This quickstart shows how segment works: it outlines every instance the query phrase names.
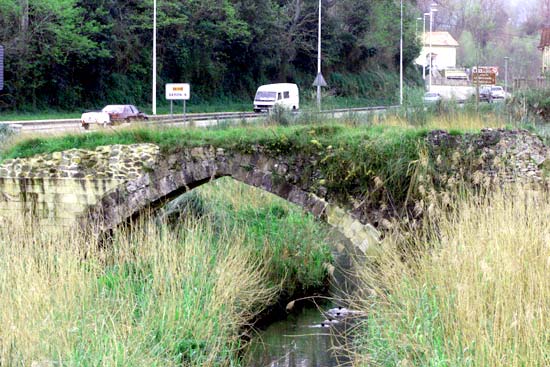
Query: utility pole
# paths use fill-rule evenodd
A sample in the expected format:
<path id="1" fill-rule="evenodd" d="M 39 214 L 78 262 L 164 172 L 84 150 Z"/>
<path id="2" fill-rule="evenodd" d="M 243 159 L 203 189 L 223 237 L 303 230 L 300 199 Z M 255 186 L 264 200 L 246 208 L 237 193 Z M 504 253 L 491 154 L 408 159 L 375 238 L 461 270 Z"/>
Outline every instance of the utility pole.
<path id="1" fill-rule="evenodd" d="M 422 46 L 423 50 L 425 47 L 425 42 L 426 36 L 425 38 L 426 28 L 426 16 L 429 16 L 429 13 L 424 13 L 423 16 L 423 27 Z M 427 61 L 425 56 L 422 64 L 423 66 L 423 80 L 427 79 L 426 78 L 426 65 Z"/>
<path id="2" fill-rule="evenodd" d="M 400 105 L 403 105 L 403 0 L 401 0 L 400 5 Z"/>
<path id="3" fill-rule="evenodd" d="M 429 71 L 429 88 L 428 92 L 431 92 L 432 86 L 432 78 L 433 66 L 432 59 L 433 61 L 432 48 L 432 43 L 433 23 L 433 13 L 434 11 L 431 7 L 430 12 L 430 25 L 429 46 L 429 62 L 430 66 Z"/>
<path id="4" fill-rule="evenodd" d="M 27 35 L 28 28 L 29 22 L 29 1 L 27 0 L 22 0 L 21 3 L 21 9 L 22 13 L 21 18 L 21 31 L 25 38 Z"/>
<path id="5" fill-rule="evenodd" d="M 318 111 L 321 111 L 321 87 L 326 87 L 327 84 L 321 72 L 321 26 L 322 8 L 322 4 L 321 0 L 319 0 L 319 10 L 318 33 L 318 51 L 317 60 L 318 62 L 317 75 L 313 83 L 313 86 L 317 87 L 317 105 Z"/>
<path id="6" fill-rule="evenodd" d="M 157 39 L 156 41 L 157 33 L 157 0 L 154 0 L 153 21 L 153 69 L 152 74 L 153 72 L 152 79 L 152 111 L 153 115 L 157 115 L 156 104 L 156 97 L 157 91 L 156 93 L 157 71 Z"/>
<path id="7" fill-rule="evenodd" d="M 322 8 L 322 4 L 321 0 L 319 0 L 319 10 L 318 31 L 318 71 L 318 76 L 321 75 L 321 36 Z M 317 105 L 319 112 L 321 109 L 321 83 L 317 83 Z"/>
<path id="8" fill-rule="evenodd" d="M 504 57 L 505 63 L 505 93 L 509 92 L 508 91 L 508 62 L 510 58 L 508 57 Z"/>

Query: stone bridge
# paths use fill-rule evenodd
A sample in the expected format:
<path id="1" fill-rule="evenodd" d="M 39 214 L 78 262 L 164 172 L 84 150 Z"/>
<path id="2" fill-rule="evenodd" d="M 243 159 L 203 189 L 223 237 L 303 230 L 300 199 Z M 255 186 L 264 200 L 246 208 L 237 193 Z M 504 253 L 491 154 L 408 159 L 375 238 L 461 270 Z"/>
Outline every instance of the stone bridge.
<path id="1" fill-rule="evenodd" d="M 305 183 L 300 177 L 309 162 L 297 160 L 291 165 L 282 158 L 273 158 L 256 151 L 248 154 L 220 149 L 209 146 L 184 149 L 168 154 L 161 153 L 158 146 L 150 144 L 101 146 L 92 151 L 76 149 L 28 158 L 7 160 L 0 165 L 0 222 L 9 222 L 11 218 L 20 218 L 21 214 L 30 215 L 41 225 L 83 226 L 91 223 L 101 230 L 111 229 L 148 209 L 160 206 L 168 200 L 205 183 L 226 176 L 274 194 L 301 207 L 335 228 L 365 253 L 376 250 L 380 235 L 373 226 L 360 220 L 356 216 L 325 199 L 322 188 Z"/>
<path id="2" fill-rule="evenodd" d="M 179 148 L 164 153 L 154 144 L 100 146 L 92 150 L 76 149 L 31 157 L 6 160 L 0 164 L 0 225 L 5 225 L 24 216 L 31 216 L 36 225 L 53 226 L 61 225 L 82 228 L 89 226 L 99 231 L 111 229 L 148 210 L 161 206 L 171 199 L 187 191 L 215 179 L 226 176 L 274 194 L 302 207 L 306 211 L 334 227 L 365 253 L 377 250 L 380 234 L 367 222 L 380 216 L 366 198 L 377 189 L 363 178 L 355 182 L 355 191 L 337 195 L 327 183 L 327 176 L 320 168 L 321 161 L 335 151 L 329 146 L 324 154 L 291 151 L 286 154 L 259 144 L 238 149 L 223 149 L 210 146 Z M 423 139 L 429 152 L 432 189 L 424 188 L 425 198 L 419 186 L 416 194 L 419 212 L 437 197 L 437 192 L 444 194 L 456 187 L 456 183 L 464 181 L 474 185 L 519 181 L 547 183 L 550 176 L 550 150 L 540 138 L 524 130 L 515 131 L 486 129 L 477 134 L 452 135 L 442 131 L 431 132 Z M 346 180 L 337 176 L 329 178 L 334 181 Z M 413 186 L 404 189 L 412 192 Z"/>

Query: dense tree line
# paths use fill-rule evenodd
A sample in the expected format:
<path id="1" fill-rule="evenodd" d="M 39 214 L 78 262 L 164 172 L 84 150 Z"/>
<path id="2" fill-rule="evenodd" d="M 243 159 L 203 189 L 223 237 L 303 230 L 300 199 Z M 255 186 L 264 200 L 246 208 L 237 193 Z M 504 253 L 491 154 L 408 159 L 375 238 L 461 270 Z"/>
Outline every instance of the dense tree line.
<path id="1" fill-rule="evenodd" d="M 0 44 L 4 45 L 6 54 L 6 87 L 0 94 L 0 109 L 55 107 L 67 109 L 97 106 L 107 102 L 131 102 L 143 105 L 150 103 L 152 51 L 153 0 L 0 0 Z M 294 81 L 305 87 L 311 86 L 316 70 L 317 14 L 317 0 L 158 0 L 158 90 L 162 97 L 164 82 L 191 82 L 195 98 L 206 100 L 222 96 L 249 98 L 258 84 L 263 82 Z M 333 93 L 350 94 L 376 93 L 377 88 L 383 88 L 383 80 L 376 82 L 376 72 L 395 73 L 398 67 L 399 45 L 399 0 L 323 0 L 323 43 L 324 73 L 332 83 Z M 414 5 L 406 1 L 405 36 L 405 64 L 410 65 L 420 50 L 415 36 Z M 362 76 L 371 79 L 364 84 L 348 76 Z"/>

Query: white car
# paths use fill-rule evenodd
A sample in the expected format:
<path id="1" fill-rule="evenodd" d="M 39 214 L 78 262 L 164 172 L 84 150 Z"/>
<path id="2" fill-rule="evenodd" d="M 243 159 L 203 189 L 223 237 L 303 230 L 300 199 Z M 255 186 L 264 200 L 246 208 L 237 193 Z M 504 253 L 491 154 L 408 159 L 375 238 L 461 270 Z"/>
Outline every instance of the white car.
<path id="1" fill-rule="evenodd" d="M 110 116 L 107 112 L 100 111 L 96 111 L 98 112 L 87 112 L 82 114 L 81 119 L 81 125 L 85 130 L 89 129 L 90 124 L 99 124 L 104 126 L 104 127 L 111 123 Z"/>
<path id="2" fill-rule="evenodd" d="M 427 92 L 426 94 L 425 92 L 423 99 L 424 103 L 436 103 L 442 100 L 442 98 L 440 94 L 431 92 Z"/>
<path id="3" fill-rule="evenodd" d="M 118 122 L 129 122 L 133 120 L 140 120 L 144 121 L 148 119 L 147 115 L 140 111 L 133 105 L 108 105 L 100 111 L 84 113 L 81 118 L 81 124 L 84 129 L 89 129 L 90 124 L 99 124 L 105 126 Z"/>
<path id="4" fill-rule="evenodd" d="M 505 99 L 506 97 L 505 91 L 504 91 L 503 87 L 499 86 L 492 86 L 490 90 L 492 100 L 493 99 Z"/>

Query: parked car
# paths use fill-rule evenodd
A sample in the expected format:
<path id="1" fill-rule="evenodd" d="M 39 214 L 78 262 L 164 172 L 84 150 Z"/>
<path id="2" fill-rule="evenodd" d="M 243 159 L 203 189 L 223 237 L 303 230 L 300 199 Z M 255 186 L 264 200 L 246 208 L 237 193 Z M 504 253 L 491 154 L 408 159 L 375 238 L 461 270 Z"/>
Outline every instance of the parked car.
<path id="1" fill-rule="evenodd" d="M 297 84 L 287 83 L 280 83 L 276 84 L 263 85 L 258 88 L 254 99 L 253 106 L 254 112 L 264 112 L 271 110 L 276 105 L 295 111 L 299 110 L 299 90 Z"/>
<path id="2" fill-rule="evenodd" d="M 87 112 L 82 114 L 81 119 L 81 124 L 84 129 L 89 129 L 90 124 L 100 124 L 104 126 L 111 125 L 118 122 L 129 122 L 133 120 L 148 120 L 148 117 L 144 113 L 139 111 L 134 105 L 106 105 L 101 111 Z"/>
<path id="3" fill-rule="evenodd" d="M 423 99 L 424 103 L 436 103 L 441 101 L 442 99 L 441 95 L 437 93 L 431 92 L 427 92 L 426 94 L 425 92 Z"/>
<path id="4" fill-rule="evenodd" d="M 492 85 L 494 86 L 482 86 L 480 89 L 479 93 L 479 97 L 480 101 L 488 101 L 486 102 L 500 101 L 506 99 L 506 94 L 502 86 L 496 86 Z"/>
<path id="5" fill-rule="evenodd" d="M 503 87 L 499 86 L 492 86 L 491 89 L 491 97 L 494 101 L 496 99 L 500 100 L 504 100 L 506 97 L 505 91 L 504 91 Z"/>
<path id="6" fill-rule="evenodd" d="M 491 102 L 492 100 L 492 93 L 491 91 L 492 87 L 490 86 L 481 86 L 479 90 L 479 100 L 482 101 Z"/>

